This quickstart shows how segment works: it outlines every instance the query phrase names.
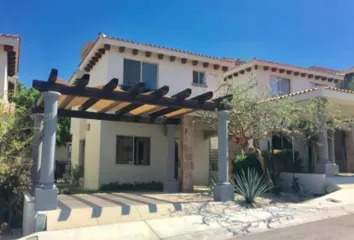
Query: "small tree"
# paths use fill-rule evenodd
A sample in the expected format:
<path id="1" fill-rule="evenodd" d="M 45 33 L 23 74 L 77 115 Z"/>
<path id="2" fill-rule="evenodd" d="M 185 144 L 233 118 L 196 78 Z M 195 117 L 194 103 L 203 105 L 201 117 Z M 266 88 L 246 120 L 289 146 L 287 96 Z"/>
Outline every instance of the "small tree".
<path id="1" fill-rule="evenodd" d="M 339 109 L 329 103 L 324 99 L 314 99 L 307 102 L 296 103 L 285 97 L 275 97 L 269 89 L 260 87 L 254 79 L 250 79 L 249 83 L 238 85 L 228 81 L 220 85 L 216 94 L 223 96 L 232 95 L 232 98 L 226 98 L 223 103 L 229 110 L 230 114 L 229 121 L 229 135 L 241 148 L 244 153 L 255 153 L 261 165 L 264 172 L 264 160 L 260 150 L 250 145 L 250 140 L 256 141 L 263 139 L 268 139 L 275 133 L 282 133 L 289 137 L 298 136 L 304 136 L 308 139 L 316 140 L 318 133 L 324 130 L 324 126 L 322 123 L 319 113 L 323 113 L 322 117 L 329 120 L 328 125 L 328 129 L 343 128 L 352 119 L 340 117 Z M 217 130 L 217 121 L 215 113 L 207 112 L 201 112 L 200 115 L 205 123 L 212 129 Z"/>
<path id="2" fill-rule="evenodd" d="M 2 210 L 0 216 L 0 224 L 3 222 L 8 222 L 10 227 L 12 223 L 13 215 L 20 216 L 22 215 L 22 207 L 23 193 L 29 189 L 30 185 L 30 173 L 32 162 L 28 157 L 32 139 L 33 139 L 33 121 L 28 121 L 31 117 L 31 112 L 27 109 L 17 109 L 16 113 L 10 115 L 6 112 L 1 110 L 7 103 L 3 101 L 0 101 L 0 209 Z"/>
<path id="3" fill-rule="evenodd" d="M 232 98 L 225 99 L 223 103 L 228 108 L 230 113 L 229 122 L 229 135 L 241 148 L 244 153 L 252 153 L 256 154 L 257 158 L 261 165 L 264 172 L 264 161 L 261 152 L 250 144 L 250 139 L 255 141 L 263 139 L 267 139 L 272 136 L 272 133 L 280 129 L 286 128 L 286 122 L 281 120 L 286 116 L 292 113 L 295 106 L 292 102 L 287 99 L 274 99 L 270 100 L 272 96 L 271 92 L 267 89 L 260 88 L 255 80 L 251 80 L 246 84 L 234 86 L 231 82 L 226 82 L 221 85 L 217 91 L 217 94 L 222 96 L 227 95 L 232 95 Z M 212 129 L 217 130 L 217 120 L 215 114 L 210 112 L 201 112 L 202 121 L 206 123 Z"/>

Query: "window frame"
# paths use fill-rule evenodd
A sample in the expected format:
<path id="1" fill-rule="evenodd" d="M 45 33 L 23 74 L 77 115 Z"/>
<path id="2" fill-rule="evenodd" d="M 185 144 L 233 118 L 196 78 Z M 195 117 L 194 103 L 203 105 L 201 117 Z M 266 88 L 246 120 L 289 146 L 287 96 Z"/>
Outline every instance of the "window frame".
<path id="1" fill-rule="evenodd" d="M 151 142 L 151 137 L 149 136 L 140 136 L 122 135 L 116 134 L 116 138 L 115 151 L 116 151 L 115 158 L 115 165 L 125 165 L 142 166 L 150 166 L 151 164 Z M 120 137 L 127 137 L 132 138 L 132 163 L 119 163 L 117 162 L 118 158 L 117 145 L 117 138 Z M 137 164 L 136 153 L 135 145 L 136 143 L 136 138 L 141 138 L 148 139 L 149 145 L 148 164 Z"/>
<path id="2" fill-rule="evenodd" d="M 192 84 L 195 85 L 202 86 L 206 86 L 206 72 L 194 70 L 192 72 Z M 195 81 L 194 83 L 194 75 L 195 71 L 198 75 L 198 80 L 197 84 Z M 204 74 L 204 80 L 202 84 L 200 81 L 200 75 L 201 73 Z"/>
<path id="3" fill-rule="evenodd" d="M 140 64 L 140 70 L 139 83 L 141 83 L 143 79 L 143 63 L 152 64 L 156 65 L 157 70 L 156 71 L 156 89 L 158 89 L 159 83 L 159 64 L 158 62 L 150 61 L 146 61 L 140 60 L 129 58 L 123 57 L 123 66 L 122 70 L 123 74 L 123 85 L 125 85 L 125 81 L 124 76 L 125 72 L 124 71 L 125 60 L 129 60 L 139 62 Z"/>
<path id="4" fill-rule="evenodd" d="M 269 80 L 269 84 L 272 96 L 274 97 L 278 97 L 290 94 L 292 91 L 292 80 L 291 78 L 287 78 L 282 76 L 272 75 L 270 75 Z M 279 94 L 277 95 L 273 94 L 272 83 L 272 78 L 281 79 L 285 79 L 289 81 L 289 93 Z"/>

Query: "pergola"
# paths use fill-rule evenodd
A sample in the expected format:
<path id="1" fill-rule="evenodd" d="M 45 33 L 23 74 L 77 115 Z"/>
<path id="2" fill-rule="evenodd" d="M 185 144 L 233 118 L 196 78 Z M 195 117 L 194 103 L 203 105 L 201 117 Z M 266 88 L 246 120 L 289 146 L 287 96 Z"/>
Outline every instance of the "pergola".
<path id="1" fill-rule="evenodd" d="M 190 98 L 192 91 L 188 88 L 168 97 L 169 87 L 163 86 L 156 90 L 149 90 L 144 88 L 144 83 L 139 83 L 132 87 L 120 86 L 118 79 L 114 78 L 104 85 L 93 87 L 88 87 L 90 75 L 85 74 L 72 85 L 58 77 L 58 71 L 52 68 L 47 81 L 33 80 L 33 87 L 42 93 L 33 112 L 35 116 L 35 128 L 43 132 L 43 143 L 41 138 L 36 138 L 33 145 L 34 170 L 32 178 L 35 188 L 35 202 L 36 210 L 44 210 L 57 209 L 57 190 L 54 184 L 54 158 L 55 152 L 57 116 L 64 116 L 76 118 L 155 124 L 167 124 L 168 140 L 168 178 L 164 184 L 164 191 L 169 192 L 178 192 L 178 183 L 174 176 L 175 140 L 176 125 L 180 124 L 182 115 L 198 111 L 218 111 L 218 135 L 219 139 L 218 168 L 218 184 L 214 191 L 214 199 L 218 201 L 233 200 L 233 189 L 228 180 L 228 112 L 222 101 L 230 96 L 213 99 L 213 92 L 209 92 Z"/>

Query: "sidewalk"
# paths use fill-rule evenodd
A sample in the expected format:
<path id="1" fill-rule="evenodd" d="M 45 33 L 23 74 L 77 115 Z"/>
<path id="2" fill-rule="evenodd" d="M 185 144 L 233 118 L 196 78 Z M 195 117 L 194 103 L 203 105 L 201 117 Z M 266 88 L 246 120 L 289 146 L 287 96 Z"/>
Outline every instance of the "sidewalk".
<path id="1" fill-rule="evenodd" d="M 166 239 L 170 240 L 179 239 L 226 239 L 231 237 L 245 234 L 290 226 L 354 213 L 354 189 L 343 189 L 323 197 L 299 204 L 283 204 L 254 209 L 241 209 L 232 202 L 224 203 L 217 203 L 213 202 L 205 203 L 198 203 L 186 205 L 183 210 L 186 216 L 173 216 L 173 213 L 170 218 L 150 220 L 99 226 L 44 232 L 33 234 L 32 236 L 38 236 L 38 240 L 53 239 L 64 239 L 68 240 L 75 239 Z M 21 238 L 26 240 L 30 236 Z"/>

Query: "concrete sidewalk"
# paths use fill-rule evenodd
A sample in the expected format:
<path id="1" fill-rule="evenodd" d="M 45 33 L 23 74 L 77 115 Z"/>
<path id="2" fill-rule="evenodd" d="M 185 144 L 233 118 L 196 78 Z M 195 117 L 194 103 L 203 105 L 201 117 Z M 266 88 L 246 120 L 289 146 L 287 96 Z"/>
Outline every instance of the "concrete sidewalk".
<path id="1" fill-rule="evenodd" d="M 245 235 L 245 234 L 290 226 L 354 213 L 354 189 L 344 189 L 314 200 L 299 204 L 278 204 L 256 209 L 249 209 L 241 208 L 233 202 L 223 203 L 207 202 L 209 203 L 192 203 L 185 206 L 183 210 L 186 216 L 173 216 L 163 219 L 155 219 L 116 224 L 95 226 L 89 227 L 37 233 L 31 236 L 37 236 L 39 240 L 50 239 L 64 239 L 68 240 L 75 239 L 166 239 L 170 240 L 175 239 L 226 239 L 235 236 Z M 28 239 L 29 236 L 21 239 Z"/>

